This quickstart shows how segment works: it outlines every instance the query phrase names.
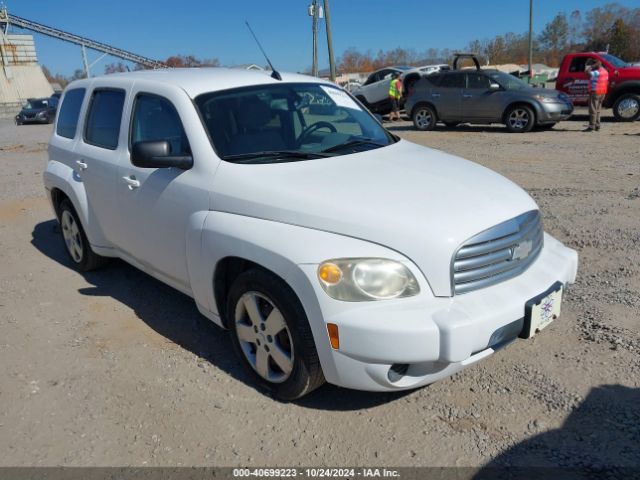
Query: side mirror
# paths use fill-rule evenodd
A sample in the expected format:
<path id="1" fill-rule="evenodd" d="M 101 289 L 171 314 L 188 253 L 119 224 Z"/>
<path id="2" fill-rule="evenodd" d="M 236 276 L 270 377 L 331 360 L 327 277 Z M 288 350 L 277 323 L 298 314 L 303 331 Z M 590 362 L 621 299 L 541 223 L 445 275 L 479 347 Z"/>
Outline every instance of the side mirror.
<path id="1" fill-rule="evenodd" d="M 490 90 L 500 90 L 501 86 L 497 83 L 492 82 L 491 84 L 490 82 Z"/>
<path id="2" fill-rule="evenodd" d="M 171 155 L 171 147 L 169 141 L 145 141 L 136 143 L 132 146 L 131 157 L 131 161 L 133 165 L 142 168 L 164 168 L 175 167 L 184 170 L 192 169 L 193 163 L 193 158 L 189 155 Z"/>

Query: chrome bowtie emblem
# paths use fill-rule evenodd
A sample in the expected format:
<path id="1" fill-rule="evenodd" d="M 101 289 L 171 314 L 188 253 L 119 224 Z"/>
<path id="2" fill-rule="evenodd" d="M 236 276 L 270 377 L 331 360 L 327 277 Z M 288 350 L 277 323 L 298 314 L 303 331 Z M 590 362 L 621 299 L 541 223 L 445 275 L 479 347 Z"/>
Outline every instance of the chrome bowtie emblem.
<path id="1" fill-rule="evenodd" d="M 530 253 L 532 249 L 532 243 L 531 239 L 516 245 L 512 248 L 511 260 L 520 260 L 526 258 Z"/>

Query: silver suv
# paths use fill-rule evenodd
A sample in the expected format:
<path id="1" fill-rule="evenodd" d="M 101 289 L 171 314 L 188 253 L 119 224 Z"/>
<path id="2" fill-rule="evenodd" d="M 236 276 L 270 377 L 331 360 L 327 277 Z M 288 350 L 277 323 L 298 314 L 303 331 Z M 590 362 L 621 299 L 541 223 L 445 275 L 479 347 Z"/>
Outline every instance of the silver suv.
<path id="1" fill-rule="evenodd" d="M 424 77 L 415 84 L 405 103 L 405 109 L 418 130 L 432 130 L 439 121 L 450 127 L 454 127 L 460 123 L 489 124 L 498 123 L 505 124 L 508 130 L 515 133 L 528 132 L 536 126 L 540 128 L 551 128 L 558 122 L 571 116 L 574 107 L 568 96 L 556 90 L 534 88 L 515 76 L 496 70 L 467 69 L 444 72 Z"/>

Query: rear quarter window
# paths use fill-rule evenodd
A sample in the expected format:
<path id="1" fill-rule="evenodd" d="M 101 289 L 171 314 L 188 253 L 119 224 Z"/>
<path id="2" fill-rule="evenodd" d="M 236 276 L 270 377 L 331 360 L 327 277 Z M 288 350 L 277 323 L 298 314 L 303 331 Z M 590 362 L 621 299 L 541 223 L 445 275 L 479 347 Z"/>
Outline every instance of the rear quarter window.
<path id="1" fill-rule="evenodd" d="M 117 89 L 101 89 L 99 90 L 94 90 L 87 116 L 84 139 L 85 143 L 108 149 L 114 150 L 117 148 L 125 96 L 125 91 Z"/>
<path id="2" fill-rule="evenodd" d="M 56 134 L 63 137 L 71 139 L 75 137 L 80 111 L 86 91 L 84 88 L 78 88 L 67 91 L 59 111 L 56 129 Z"/>

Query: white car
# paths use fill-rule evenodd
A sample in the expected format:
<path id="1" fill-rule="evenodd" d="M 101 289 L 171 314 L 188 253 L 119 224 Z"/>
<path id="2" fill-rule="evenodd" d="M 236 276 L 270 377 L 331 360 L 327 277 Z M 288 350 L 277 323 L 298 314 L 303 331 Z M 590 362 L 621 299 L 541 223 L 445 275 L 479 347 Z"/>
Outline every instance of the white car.
<path id="1" fill-rule="evenodd" d="M 389 92 L 390 82 L 393 74 L 399 74 L 401 79 L 403 74 L 410 71 L 415 71 L 419 77 L 418 70 L 408 66 L 390 66 L 378 70 L 370 74 L 362 85 L 352 91 L 353 95 L 365 106 L 372 112 L 384 115 L 390 113 L 392 106 L 389 97 Z"/>
<path id="2" fill-rule="evenodd" d="M 577 254 L 544 232 L 538 208 L 530 196 L 509 180 L 477 164 L 394 137 L 343 90 L 315 78 L 283 73 L 281 81 L 264 72 L 216 68 L 132 72 L 76 81 L 66 87 L 50 143 L 44 182 L 72 262 L 82 271 L 103 265 L 107 256 L 121 258 L 193 298 L 201 313 L 228 331 L 240 359 L 258 382 L 282 399 L 297 399 L 325 382 L 368 391 L 391 391 L 424 386 L 483 359 L 510 341 L 535 334 L 558 317 L 563 289 L 576 278 Z M 309 99 L 320 102 L 324 108 L 310 108 Z"/>

